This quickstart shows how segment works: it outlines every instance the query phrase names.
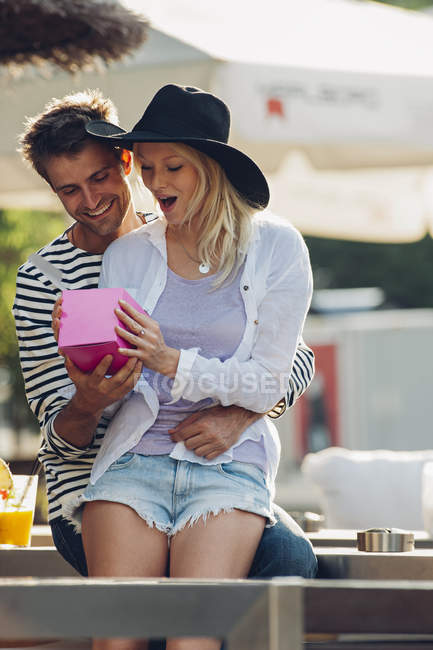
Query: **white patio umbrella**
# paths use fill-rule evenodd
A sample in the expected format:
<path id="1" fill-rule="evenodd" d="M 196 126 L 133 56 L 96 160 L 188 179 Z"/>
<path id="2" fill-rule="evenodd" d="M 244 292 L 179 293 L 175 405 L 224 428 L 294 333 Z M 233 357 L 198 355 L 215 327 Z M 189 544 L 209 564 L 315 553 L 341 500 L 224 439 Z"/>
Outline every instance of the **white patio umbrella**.
<path id="1" fill-rule="evenodd" d="M 296 152 L 289 155 L 276 173 L 272 174 L 268 179 L 271 191 L 271 207 L 274 212 L 288 217 L 291 221 L 304 235 L 373 242 L 406 242 L 417 241 L 433 230 L 433 168 L 426 166 L 374 168 L 339 170 L 316 170 L 303 152 Z"/>
<path id="2" fill-rule="evenodd" d="M 314 235 L 313 213 L 317 215 L 317 234 L 329 234 L 361 239 L 373 231 L 366 227 L 372 203 L 364 200 L 361 212 L 360 187 L 350 196 L 349 168 L 433 165 L 433 19 L 376 3 L 347 0 L 245 0 L 200 0 L 127 0 L 130 7 L 145 14 L 153 27 L 146 42 L 129 61 L 111 66 L 104 76 L 84 73 L 74 81 L 59 72 L 46 82 L 33 76 L 8 87 L 7 102 L 1 99 L 0 115 L 8 130 L 0 145 L 0 205 L 16 201 L 18 196 L 45 205 L 46 189 L 31 172 L 23 173 L 18 157 L 12 166 L 10 154 L 15 148 L 15 134 L 21 130 L 23 115 L 36 113 L 47 99 L 84 87 L 101 87 L 118 105 L 122 126 L 132 127 L 156 89 L 168 82 L 192 84 L 217 92 L 232 108 L 232 142 L 254 157 L 268 175 L 272 191 L 271 208 L 288 218 L 303 231 Z M 399 170 L 397 180 L 390 181 L 389 190 L 381 193 L 381 210 L 374 237 L 406 241 L 421 236 L 428 228 L 429 196 L 424 190 L 427 173 L 425 169 Z M 324 181 L 333 182 L 328 194 L 343 190 L 345 201 L 339 220 L 346 223 L 343 231 L 337 223 L 331 228 L 332 206 L 324 216 L 323 194 L 317 188 Z M 290 159 L 292 151 L 302 152 L 310 163 L 303 165 L 304 196 L 295 190 L 301 179 L 295 177 Z M 345 170 L 341 180 L 327 172 L 317 170 Z M 396 213 L 395 207 L 403 205 L 398 197 L 403 195 L 407 210 Z M 375 180 L 376 187 L 386 182 L 382 170 Z M 409 219 L 411 226 L 400 228 L 403 219 Z M 309 215 L 309 225 L 299 217 Z M 315 209 L 310 208 L 317 195 Z"/>
<path id="3" fill-rule="evenodd" d="M 263 0 L 203 0 L 199 3 L 189 0 L 128 0 L 129 5 L 146 12 L 155 28 L 194 47 L 213 62 L 206 84 L 222 95 L 232 107 L 234 137 L 244 141 L 251 152 L 255 147 L 263 158 L 265 146 L 269 147 L 267 169 L 276 168 L 290 146 L 304 149 L 316 167 L 352 167 L 433 162 L 433 131 L 431 127 L 433 103 L 433 21 L 430 17 L 377 3 L 354 0 Z"/>

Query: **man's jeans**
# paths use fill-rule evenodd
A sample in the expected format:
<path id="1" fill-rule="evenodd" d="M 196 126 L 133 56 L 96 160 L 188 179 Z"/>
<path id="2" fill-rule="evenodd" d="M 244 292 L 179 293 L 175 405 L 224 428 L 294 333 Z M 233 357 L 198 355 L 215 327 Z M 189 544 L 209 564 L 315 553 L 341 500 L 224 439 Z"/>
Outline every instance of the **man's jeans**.
<path id="1" fill-rule="evenodd" d="M 310 543 L 299 526 L 294 521 L 283 509 L 278 506 L 274 505 L 274 510 L 277 520 L 277 524 L 270 528 L 265 528 L 261 541 L 258 547 L 248 578 L 262 579 L 283 576 L 298 576 L 306 578 L 314 578 L 317 571 L 317 561 Z M 65 519 L 60 518 L 51 522 L 51 527 L 54 543 L 63 558 L 69 563 L 83 576 L 87 576 L 87 567 L 81 537 Z M 165 646 L 162 642 L 152 641 L 149 646 L 150 650 L 162 650 Z"/>

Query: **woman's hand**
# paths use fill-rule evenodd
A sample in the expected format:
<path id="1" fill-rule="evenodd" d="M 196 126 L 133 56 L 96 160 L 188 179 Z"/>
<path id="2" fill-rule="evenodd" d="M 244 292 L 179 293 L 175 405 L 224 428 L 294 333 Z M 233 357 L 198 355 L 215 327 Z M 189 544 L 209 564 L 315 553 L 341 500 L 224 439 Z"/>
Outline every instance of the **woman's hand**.
<path id="1" fill-rule="evenodd" d="M 138 358 L 148 368 L 172 378 L 176 375 L 180 351 L 166 345 L 158 323 L 147 314 L 141 313 L 124 300 L 119 300 L 120 308 L 116 308 L 115 312 L 119 319 L 127 326 L 130 331 L 116 325 L 117 334 L 137 348 L 119 348 L 119 352 L 126 356 Z"/>
<path id="2" fill-rule="evenodd" d="M 53 309 L 52 316 L 52 327 L 54 335 L 56 342 L 58 342 L 59 333 L 60 325 L 60 319 L 62 312 L 61 306 L 62 304 L 62 297 L 60 296 L 56 301 Z"/>

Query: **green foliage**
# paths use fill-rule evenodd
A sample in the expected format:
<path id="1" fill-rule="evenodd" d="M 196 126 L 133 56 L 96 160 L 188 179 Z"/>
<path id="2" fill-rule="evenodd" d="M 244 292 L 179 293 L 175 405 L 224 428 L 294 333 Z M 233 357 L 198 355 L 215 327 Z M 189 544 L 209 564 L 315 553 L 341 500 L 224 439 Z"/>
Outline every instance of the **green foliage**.
<path id="1" fill-rule="evenodd" d="M 26 423 L 33 422 L 33 418 L 29 419 L 29 412 L 25 402 L 18 357 L 18 353 L 14 322 L 11 311 L 15 293 L 16 272 L 19 265 L 23 263 L 31 253 L 37 250 L 61 233 L 64 228 L 64 222 L 60 214 L 52 214 L 36 211 L 14 210 L 0 210 L 0 321 L 1 325 L 0 348 L 0 366 L 7 367 L 11 373 L 12 395 L 9 411 L 11 423 L 17 430 Z"/>
<path id="2" fill-rule="evenodd" d="M 378 286 L 385 291 L 388 305 L 400 308 L 433 308 L 433 240 L 429 235 L 422 240 L 414 243 L 392 244 L 365 243 L 310 237 L 305 238 L 311 256 L 316 288 L 346 288 Z"/>
<path id="3" fill-rule="evenodd" d="M 392 5 L 408 9 L 417 10 L 432 6 L 433 2 L 432 0 L 375 0 L 384 4 Z"/>

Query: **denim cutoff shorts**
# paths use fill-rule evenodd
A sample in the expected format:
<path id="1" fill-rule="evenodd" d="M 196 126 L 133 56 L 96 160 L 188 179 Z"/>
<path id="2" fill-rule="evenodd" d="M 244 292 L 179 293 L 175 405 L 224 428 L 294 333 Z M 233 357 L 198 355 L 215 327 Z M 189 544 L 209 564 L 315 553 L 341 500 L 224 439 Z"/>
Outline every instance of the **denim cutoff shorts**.
<path id="1" fill-rule="evenodd" d="M 264 472 L 260 468 L 253 464 L 234 461 L 222 464 L 208 465 L 174 459 L 167 455 L 144 455 L 128 452 L 115 461 L 94 485 L 89 484 L 80 499 L 80 503 L 99 500 L 122 503 L 134 509 L 150 527 L 154 527 L 170 536 L 174 535 L 188 524 L 192 526 L 200 517 L 205 521 L 208 515 L 231 511 L 237 509 L 257 514 L 266 518 L 268 527 L 276 522 L 272 511 L 270 491 L 267 486 Z"/>

